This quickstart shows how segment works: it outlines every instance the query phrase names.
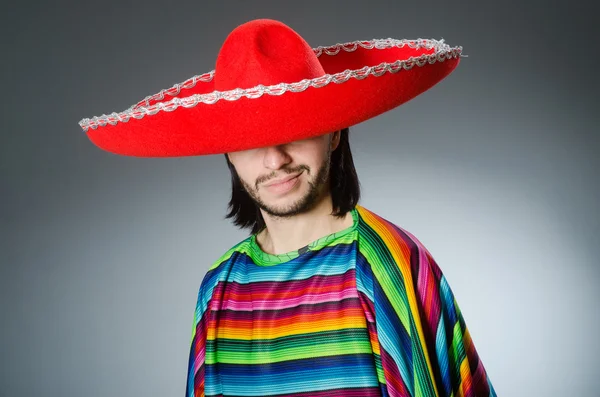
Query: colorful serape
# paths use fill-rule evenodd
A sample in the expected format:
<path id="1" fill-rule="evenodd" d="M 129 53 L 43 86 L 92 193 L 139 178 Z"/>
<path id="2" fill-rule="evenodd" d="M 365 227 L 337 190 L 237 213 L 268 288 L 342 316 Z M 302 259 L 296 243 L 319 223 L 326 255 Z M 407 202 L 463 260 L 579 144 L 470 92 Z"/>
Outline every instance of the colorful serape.
<path id="1" fill-rule="evenodd" d="M 274 255 L 263 252 L 252 235 L 234 246 L 213 264 L 201 283 L 194 319 L 188 370 L 186 396 L 303 396 L 308 397 L 343 396 L 415 396 L 490 397 L 496 394 L 477 352 L 458 305 L 445 277 L 430 253 L 415 236 L 358 204 L 351 212 L 355 223 L 345 230 L 323 237 L 300 249 L 286 254 Z"/>

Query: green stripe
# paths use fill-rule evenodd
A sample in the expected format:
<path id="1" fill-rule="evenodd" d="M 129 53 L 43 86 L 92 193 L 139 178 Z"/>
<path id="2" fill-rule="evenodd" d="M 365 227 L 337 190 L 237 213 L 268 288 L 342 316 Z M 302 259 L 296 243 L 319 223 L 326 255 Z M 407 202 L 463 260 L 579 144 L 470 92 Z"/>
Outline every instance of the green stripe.
<path id="1" fill-rule="evenodd" d="M 346 354 L 371 354 L 372 350 L 369 342 L 358 341 L 344 342 L 334 342 L 330 343 L 314 344 L 299 346 L 291 348 L 271 351 L 251 351 L 243 352 L 239 351 L 230 352 L 221 350 L 221 347 L 219 343 L 219 351 L 215 354 L 214 350 L 206 351 L 206 364 L 224 363 L 233 364 L 265 364 L 298 359 L 331 356 Z"/>
<path id="2" fill-rule="evenodd" d="M 410 336 L 410 320 L 408 300 L 406 294 L 405 286 L 403 277 L 389 250 L 388 250 L 383 241 L 367 224 L 361 222 L 359 226 L 359 233 L 361 236 L 360 251 L 365 257 L 369 263 L 376 279 L 382 288 L 389 300 L 400 321 L 405 328 Z"/>
<path id="3" fill-rule="evenodd" d="M 259 350 L 265 352 L 286 349 L 303 346 L 309 346 L 318 345 L 324 343 L 344 343 L 348 342 L 363 343 L 370 343 L 370 340 L 364 328 L 335 330 L 307 333 L 287 336 L 271 339 L 255 339 L 251 340 L 233 339 L 217 338 L 217 343 L 219 350 L 232 352 L 241 351 Z M 214 351 L 215 340 L 208 340 L 206 346 L 207 350 Z"/>

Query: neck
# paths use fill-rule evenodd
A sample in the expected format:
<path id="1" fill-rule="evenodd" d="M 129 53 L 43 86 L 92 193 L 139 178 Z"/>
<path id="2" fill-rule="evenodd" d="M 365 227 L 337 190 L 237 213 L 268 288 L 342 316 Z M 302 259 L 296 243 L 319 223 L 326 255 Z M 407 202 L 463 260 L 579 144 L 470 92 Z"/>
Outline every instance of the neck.
<path id="1" fill-rule="evenodd" d="M 266 228 L 256 236 L 256 240 L 263 251 L 272 254 L 280 254 L 289 252 L 303 247 L 320 238 L 345 229 L 349 227 L 353 224 L 353 218 L 349 211 L 342 219 L 331 215 L 333 208 L 330 194 L 326 199 L 320 201 L 310 210 L 289 218 L 285 218 L 273 217 L 261 210 L 265 222 Z"/>

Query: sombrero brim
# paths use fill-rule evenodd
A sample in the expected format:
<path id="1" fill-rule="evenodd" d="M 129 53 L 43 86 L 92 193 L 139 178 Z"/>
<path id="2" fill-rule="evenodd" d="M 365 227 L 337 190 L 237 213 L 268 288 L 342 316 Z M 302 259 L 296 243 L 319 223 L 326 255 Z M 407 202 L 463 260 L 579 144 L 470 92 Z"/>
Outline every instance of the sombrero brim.
<path id="1" fill-rule="evenodd" d="M 214 90 L 213 79 L 214 71 L 193 77 L 147 98 L 123 112 L 81 120 L 80 125 L 93 143 L 102 149 L 115 154 L 142 157 L 171 157 L 220 154 L 285 143 L 313 137 L 355 125 L 401 105 L 432 87 L 452 72 L 460 61 L 462 47 L 450 47 L 442 41 L 421 39 L 415 40 L 382 40 L 360 41 L 313 49 L 327 75 L 318 78 L 296 82 L 219 92 Z"/>

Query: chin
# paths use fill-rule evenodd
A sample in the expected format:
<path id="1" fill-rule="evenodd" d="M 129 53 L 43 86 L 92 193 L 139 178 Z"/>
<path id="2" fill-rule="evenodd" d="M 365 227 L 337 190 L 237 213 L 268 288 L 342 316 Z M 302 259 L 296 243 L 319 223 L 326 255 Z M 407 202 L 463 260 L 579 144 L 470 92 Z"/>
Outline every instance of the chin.
<path id="1" fill-rule="evenodd" d="M 277 193 L 269 192 L 262 197 L 266 200 L 264 202 L 272 206 L 280 208 L 289 208 L 295 206 L 298 202 L 303 201 L 304 197 L 307 193 L 302 185 L 297 185 L 289 191 L 284 193 Z"/>

